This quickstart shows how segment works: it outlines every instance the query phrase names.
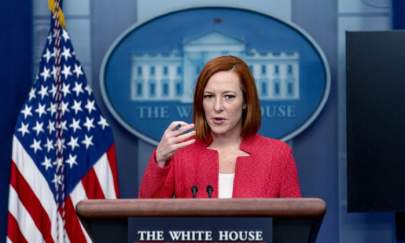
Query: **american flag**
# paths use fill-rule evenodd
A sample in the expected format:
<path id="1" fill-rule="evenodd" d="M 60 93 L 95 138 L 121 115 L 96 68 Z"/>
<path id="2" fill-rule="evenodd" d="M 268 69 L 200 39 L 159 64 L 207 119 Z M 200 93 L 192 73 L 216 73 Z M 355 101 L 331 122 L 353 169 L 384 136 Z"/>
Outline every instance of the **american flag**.
<path id="1" fill-rule="evenodd" d="M 117 171 L 112 133 L 107 121 L 98 110 L 92 91 L 86 80 L 82 67 L 76 57 L 68 32 L 54 18 L 51 22 L 51 27 L 40 62 L 38 74 L 19 115 L 13 138 L 8 216 L 7 242 L 87 242 L 91 241 L 80 222 L 75 212 L 75 206 L 82 199 L 113 199 L 118 197 Z"/>

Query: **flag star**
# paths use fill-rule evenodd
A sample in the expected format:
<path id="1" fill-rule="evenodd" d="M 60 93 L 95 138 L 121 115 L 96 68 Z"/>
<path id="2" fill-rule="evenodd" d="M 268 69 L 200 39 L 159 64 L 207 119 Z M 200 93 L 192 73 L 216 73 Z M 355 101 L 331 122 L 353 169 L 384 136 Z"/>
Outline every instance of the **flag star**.
<path id="1" fill-rule="evenodd" d="M 55 85 L 53 83 L 52 86 L 50 90 L 49 91 L 52 95 L 52 97 L 55 97 L 57 90 Z"/>
<path id="2" fill-rule="evenodd" d="M 60 107 L 59 108 L 62 113 L 63 116 L 65 113 L 65 112 L 69 111 L 68 105 L 70 104 L 67 102 L 63 102 L 63 100 L 60 104 Z"/>
<path id="3" fill-rule="evenodd" d="M 50 69 L 47 69 L 45 66 L 43 70 L 40 74 L 40 76 L 42 76 L 45 82 L 50 76 Z"/>
<path id="4" fill-rule="evenodd" d="M 61 72 L 64 76 L 65 80 L 67 79 L 69 75 L 72 75 L 70 68 L 71 70 L 71 66 L 64 65 L 62 72 Z"/>
<path id="5" fill-rule="evenodd" d="M 62 88 L 62 92 L 64 96 L 64 97 L 71 93 L 69 87 L 70 89 L 70 84 L 67 84 L 63 83 Z"/>
<path id="6" fill-rule="evenodd" d="M 47 138 L 47 141 L 45 145 L 44 146 L 47 150 L 48 154 L 50 150 L 54 149 L 53 141 L 52 140 Z"/>
<path id="7" fill-rule="evenodd" d="M 74 73 L 75 73 L 77 78 L 81 75 L 83 75 L 83 73 L 82 69 L 80 65 L 75 64 L 74 67 L 75 65 L 73 72 Z"/>
<path id="8" fill-rule="evenodd" d="M 109 126 L 109 124 L 108 124 L 106 119 L 102 116 L 100 116 L 100 119 L 97 124 L 101 126 L 104 131 L 105 127 Z"/>
<path id="9" fill-rule="evenodd" d="M 80 124 L 80 119 L 76 120 L 77 119 L 73 118 L 72 123 L 68 126 L 71 127 L 73 130 L 73 132 L 77 132 L 75 131 L 81 129 Z"/>
<path id="10" fill-rule="evenodd" d="M 82 86 L 84 84 L 76 82 L 75 81 L 75 86 L 72 90 L 76 93 L 76 96 L 78 96 L 81 94 L 79 93 L 84 93 Z"/>
<path id="11" fill-rule="evenodd" d="M 60 48 L 58 48 L 54 47 L 53 49 L 52 56 L 56 58 L 56 57 L 60 57 L 60 52 L 61 52 Z"/>
<path id="12" fill-rule="evenodd" d="M 61 129 L 62 129 L 63 132 L 64 130 L 67 131 L 68 130 L 67 127 L 67 121 L 65 120 L 63 121 L 61 121 L 58 125 L 57 123 L 56 128 Z"/>
<path id="13" fill-rule="evenodd" d="M 59 53 L 60 51 L 60 49 L 58 49 L 55 47 L 53 47 L 53 49 L 52 56 L 55 57 L 58 51 Z"/>
<path id="14" fill-rule="evenodd" d="M 40 143 L 40 140 L 37 141 L 34 137 L 33 142 L 30 146 L 34 151 L 35 154 L 38 150 L 42 150 Z"/>
<path id="15" fill-rule="evenodd" d="M 36 98 L 36 94 L 34 93 L 36 93 L 36 89 L 34 88 L 33 87 L 30 91 L 29 96 L 29 100 Z"/>
<path id="16" fill-rule="evenodd" d="M 45 96 L 48 96 L 48 87 L 46 86 L 41 85 L 41 88 L 39 92 L 38 90 L 38 93 L 41 97 L 42 100 Z"/>
<path id="17" fill-rule="evenodd" d="M 94 119 L 89 119 L 87 116 L 86 118 L 86 123 L 85 121 L 84 125 L 87 129 L 88 131 L 92 128 L 94 128 L 94 123 L 93 125 Z"/>
<path id="18" fill-rule="evenodd" d="M 56 141 L 55 146 L 58 150 L 62 150 L 62 149 L 66 148 L 65 143 L 64 145 L 65 141 L 65 140 L 61 138 L 57 138 Z"/>
<path id="19" fill-rule="evenodd" d="M 47 37 L 49 45 L 50 43 L 51 45 L 52 40 L 52 36 L 50 33 Z"/>
<path id="20" fill-rule="evenodd" d="M 86 85 L 85 90 L 89 93 L 87 94 L 91 95 L 92 91 L 91 87 L 88 85 Z"/>
<path id="21" fill-rule="evenodd" d="M 37 112 L 40 119 L 42 115 L 45 114 L 46 114 L 45 107 L 47 106 L 40 104 L 42 103 L 39 103 L 37 109 L 35 110 L 36 114 Z"/>
<path id="22" fill-rule="evenodd" d="M 64 60 L 68 60 L 71 56 L 72 57 L 71 53 L 70 52 L 70 48 L 63 47 L 63 52 L 60 54 L 66 59 Z"/>
<path id="23" fill-rule="evenodd" d="M 59 184 L 60 185 L 62 184 L 61 175 L 57 175 L 55 172 L 52 182 L 57 190 L 59 188 Z"/>
<path id="24" fill-rule="evenodd" d="M 60 33 L 60 29 L 53 29 L 53 36 L 51 37 L 55 37 L 59 35 Z"/>
<path id="25" fill-rule="evenodd" d="M 39 135 L 39 133 L 44 132 L 43 125 L 43 123 L 41 122 L 36 121 L 36 124 L 33 128 L 34 131 L 36 131 L 36 134 Z"/>
<path id="26" fill-rule="evenodd" d="M 78 101 L 74 100 L 74 105 L 71 107 L 75 112 L 76 115 L 79 111 L 82 111 L 81 105 L 81 101 Z"/>
<path id="27" fill-rule="evenodd" d="M 86 147 L 87 150 L 91 145 L 94 145 L 92 141 L 93 137 L 94 136 L 89 136 L 89 138 L 86 134 L 85 137 L 85 138 L 82 142 Z"/>
<path id="28" fill-rule="evenodd" d="M 53 162 L 53 166 L 54 165 L 59 169 L 63 164 L 63 158 L 57 158 L 56 161 Z"/>
<path id="29" fill-rule="evenodd" d="M 50 120 L 49 119 L 48 126 L 47 127 L 50 134 L 54 131 L 56 131 L 55 126 L 55 122 L 54 122 Z"/>
<path id="30" fill-rule="evenodd" d="M 52 116 L 55 112 L 56 114 L 57 108 L 57 104 L 55 103 L 50 103 L 49 108 L 46 110 L 49 111 L 51 114 Z"/>
<path id="31" fill-rule="evenodd" d="M 50 168 L 52 168 L 51 160 L 45 156 L 44 161 L 40 164 L 44 166 L 46 171 Z"/>
<path id="32" fill-rule="evenodd" d="M 69 143 L 68 141 L 68 146 L 70 146 L 72 151 L 74 151 L 75 147 L 79 147 L 78 140 L 78 138 L 74 138 L 73 135 L 70 139 Z"/>
<path id="33" fill-rule="evenodd" d="M 70 38 L 66 30 L 63 30 L 62 35 L 62 36 L 65 42 L 66 41 L 69 39 L 70 39 Z"/>
<path id="34" fill-rule="evenodd" d="M 95 128 L 94 124 L 94 120 L 93 118 L 91 119 L 88 117 L 86 117 L 86 120 L 84 124 L 82 125 L 86 127 L 89 132 L 91 129 L 91 128 Z"/>
<path id="35" fill-rule="evenodd" d="M 32 107 L 30 106 L 25 105 L 24 109 L 20 112 L 24 114 L 24 118 L 25 120 L 28 116 L 32 116 L 32 111 L 31 113 Z"/>
<path id="36" fill-rule="evenodd" d="M 46 52 L 42 57 L 45 58 L 47 63 L 48 63 L 51 57 L 52 57 L 51 53 L 47 47 Z"/>
<path id="37" fill-rule="evenodd" d="M 92 101 L 88 99 L 87 101 L 87 105 L 86 103 L 85 107 L 88 111 L 88 112 L 90 115 L 93 109 L 95 111 L 96 110 L 95 107 L 95 102 L 94 100 Z"/>
<path id="38" fill-rule="evenodd" d="M 57 73 L 61 73 L 60 72 L 60 67 L 53 66 L 52 68 L 52 72 L 51 73 L 53 77 L 54 80 L 58 79 L 57 78 Z M 59 69 L 59 72 L 58 71 Z M 55 90 L 56 92 L 56 89 Z"/>
<path id="39" fill-rule="evenodd" d="M 69 154 L 69 157 L 67 161 L 66 159 L 66 163 L 70 166 L 71 169 L 74 165 L 77 165 L 78 164 L 76 160 L 77 159 L 77 155 L 75 155 Z"/>
<path id="40" fill-rule="evenodd" d="M 28 134 L 30 133 L 29 130 L 29 124 L 27 123 L 28 124 L 24 124 L 22 121 L 21 126 L 22 127 L 18 128 L 19 133 L 20 131 L 22 135 L 23 138 L 26 133 Z"/>

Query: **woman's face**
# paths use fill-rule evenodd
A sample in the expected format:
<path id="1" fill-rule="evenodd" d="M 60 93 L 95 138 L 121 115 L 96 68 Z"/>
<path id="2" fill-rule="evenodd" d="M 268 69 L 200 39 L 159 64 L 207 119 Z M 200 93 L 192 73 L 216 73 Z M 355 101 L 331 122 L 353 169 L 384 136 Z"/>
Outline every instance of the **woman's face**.
<path id="1" fill-rule="evenodd" d="M 241 130 L 242 116 L 242 110 L 244 105 L 243 94 L 240 85 L 241 85 L 239 76 L 235 72 L 230 70 L 231 71 L 221 71 L 214 74 L 209 80 L 204 90 L 203 99 L 203 108 L 207 122 L 211 130 L 214 135 L 233 135 L 236 133 L 240 134 Z"/>

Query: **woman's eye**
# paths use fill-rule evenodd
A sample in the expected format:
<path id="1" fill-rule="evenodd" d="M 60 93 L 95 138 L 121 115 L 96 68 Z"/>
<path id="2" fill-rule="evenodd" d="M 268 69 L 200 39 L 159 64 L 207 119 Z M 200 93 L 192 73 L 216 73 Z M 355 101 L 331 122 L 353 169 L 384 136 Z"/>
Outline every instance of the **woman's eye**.
<path id="1" fill-rule="evenodd" d="M 225 99 L 229 100 L 235 98 L 235 95 L 225 95 Z"/>
<path id="2" fill-rule="evenodd" d="M 204 98 L 206 99 L 207 98 L 212 98 L 214 96 L 210 94 L 207 94 L 202 97 Z"/>

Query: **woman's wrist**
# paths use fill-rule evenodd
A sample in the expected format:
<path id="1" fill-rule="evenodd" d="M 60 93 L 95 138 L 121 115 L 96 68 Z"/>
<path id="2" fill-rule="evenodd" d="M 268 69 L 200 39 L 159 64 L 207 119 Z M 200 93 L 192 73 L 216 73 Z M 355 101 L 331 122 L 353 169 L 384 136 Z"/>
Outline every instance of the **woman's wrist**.
<path id="1" fill-rule="evenodd" d="M 164 168 L 166 163 L 166 161 L 160 159 L 156 151 L 155 155 L 155 159 L 156 163 L 159 167 Z"/>
<path id="2" fill-rule="evenodd" d="M 164 168 L 166 164 L 166 162 L 163 162 L 157 161 L 157 165 L 161 168 Z"/>

